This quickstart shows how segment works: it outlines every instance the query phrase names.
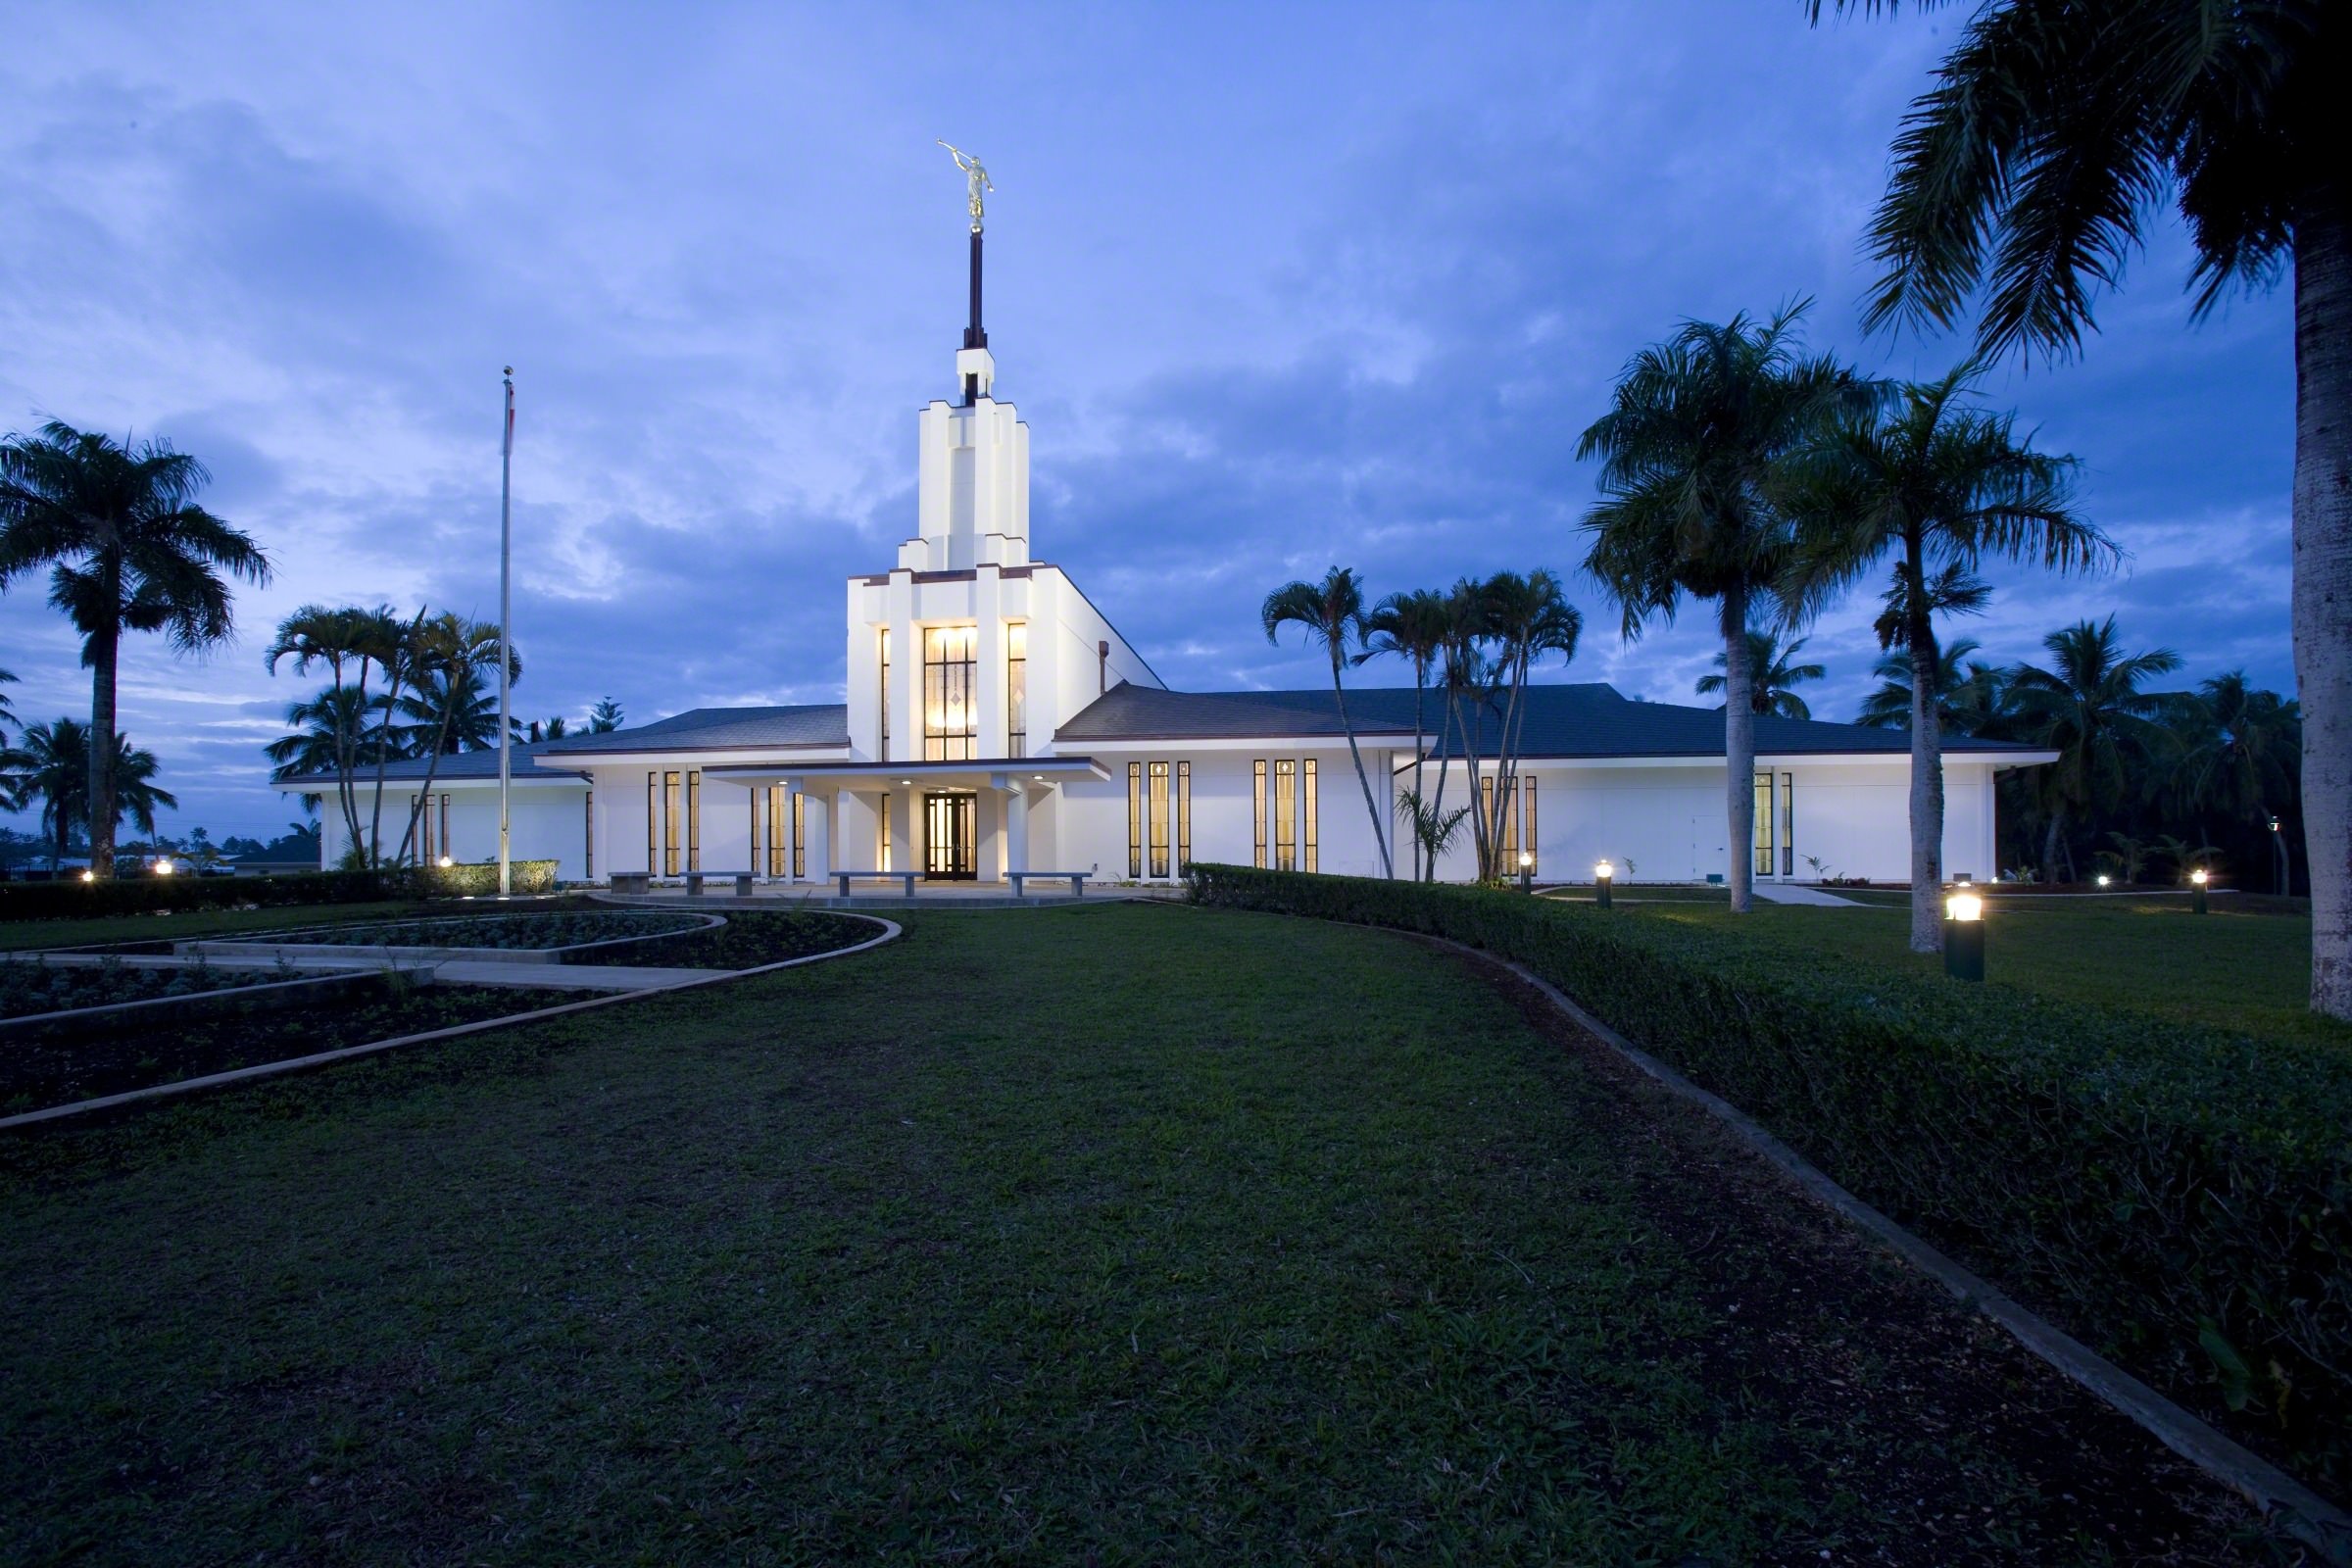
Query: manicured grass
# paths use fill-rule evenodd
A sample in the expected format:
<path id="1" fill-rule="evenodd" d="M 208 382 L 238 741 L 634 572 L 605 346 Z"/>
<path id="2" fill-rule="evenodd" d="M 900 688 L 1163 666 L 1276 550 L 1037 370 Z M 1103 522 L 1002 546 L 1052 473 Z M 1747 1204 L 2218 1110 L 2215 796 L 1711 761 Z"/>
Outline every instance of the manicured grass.
<path id="1" fill-rule="evenodd" d="M 0 1145 L 0 1560 L 99 1562 L 1690 1562 L 2237 1561 L 2232 1508 L 2132 1429 L 1761 1176 L 1711 1129 L 1449 956 L 1379 932 L 1171 906 L 908 915 L 906 940 L 869 955 L 387 1058 L 92 1128 Z"/>
<path id="2" fill-rule="evenodd" d="M 1994 890 L 1987 902 L 1987 984 L 2053 998 L 2099 1004 L 2163 1020 L 2190 1021 L 2256 1035 L 2352 1045 L 2352 1026 L 2314 1017 L 2307 1008 L 2312 922 L 2305 912 L 2253 912 L 2216 897 L 2206 916 L 2195 916 L 2183 900 L 2066 899 L 2027 894 L 2004 898 Z M 1760 901 L 1747 916 L 1733 916 L 1725 906 L 1648 906 L 1627 911 L 1632 917 L 1674 920 L 1747 933 L 1757 940 L 1814 952 L 1835 953 L 1931 975 L 1941 974 L 1941 958 L 1908 952 L 1908 899 L 1900 896 L 1846 909 L 1768 905 Z M 2277 909 L 2279 901 L 2266 901 L 2252 907 Z"/>

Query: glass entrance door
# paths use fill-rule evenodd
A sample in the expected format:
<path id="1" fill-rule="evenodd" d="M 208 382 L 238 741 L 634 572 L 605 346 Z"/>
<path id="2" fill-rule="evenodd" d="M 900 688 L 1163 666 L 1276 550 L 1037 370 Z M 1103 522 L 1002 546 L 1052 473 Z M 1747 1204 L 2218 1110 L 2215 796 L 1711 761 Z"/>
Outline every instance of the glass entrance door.
<path id="1" fill-rule="evenodd" d="M 937 792 L 924 795 L 925 848 L 925 873 L 928 880 L 971 880 L 976 878 L 976 798 L 975 794 Z"/>

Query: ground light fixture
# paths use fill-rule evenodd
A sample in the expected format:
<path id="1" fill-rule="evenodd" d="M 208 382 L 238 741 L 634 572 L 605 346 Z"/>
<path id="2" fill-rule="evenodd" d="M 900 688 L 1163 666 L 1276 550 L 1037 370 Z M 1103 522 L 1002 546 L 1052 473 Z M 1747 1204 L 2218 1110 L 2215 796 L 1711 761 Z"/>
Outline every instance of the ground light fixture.
<path id="1" fill-rule="evenodd" d="M 454 858 L 447 855 L 443 855 L 438 859 L 437 863 L 440 869 L 448 869 L 454 866 Z"/>
<path id="2" fill-rule="evenodd" d="M 2207 889 L 2209 874 L 2204 868 L 2198 868 L 2191 872 L 2190 879 L 2192 890 L 2192 912 L 2201 915 L 2208 913 Z"/>
<path id="3" fill-rule="evenodd" d="M 2104 890 L 2111 884 L 2111 877 L 2106 874 L 2099 874 L 2095 879 L 2096 885 Z"/>
<path id="4" fill-rule="evenodd" d="M 1533 852 L 1523 850 L 1519 857 L 1520 875 L 1523 893 L 1532 894 L 1532 877 L 1534 861 Z"/>
<path id="5" fill-rule="evenodd" d="M 87 883 L 93 883 L 96 879 L 94 869 L 84 869 L 80 875 L 80 881 Z"/>
<path id="6" fill-rule="evenodd" d="M 1947 977 L 1981 983 L 1984 977 L 1985 929 L 1983 919 L 1984 900 L 1962 883 L 1945 901 L 1944 958 Z"/>
<path id="7" fill-rule="evenodd" d="M 176 868 L 173 862 L 169 857 L 158 858 L 154 864 L 153 869 L 155 874 L 161 876 L 169 876 L 174 874 Z"/>
<path id="8" fill-rule="evenodd" d="M 1604 858 L 1594 865 L 1595 900 L 1597 907 L 1604 909 L 1610 908 L 1614 870 L 1612 862 Z"/>

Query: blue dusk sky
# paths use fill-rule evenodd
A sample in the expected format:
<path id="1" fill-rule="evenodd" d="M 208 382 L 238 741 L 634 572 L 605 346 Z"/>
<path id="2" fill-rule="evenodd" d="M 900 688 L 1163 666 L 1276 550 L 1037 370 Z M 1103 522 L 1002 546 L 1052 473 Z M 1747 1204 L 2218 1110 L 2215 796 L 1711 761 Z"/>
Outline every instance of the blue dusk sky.
<path id="1" fill-rule="evenodd" d="M 200 663 L 134 640 L 122 669 L 123 728 L 159 753 L 183 808 L 167 827 L 266 834 L 292 818 L 259 753 L 307 683 L 261 667 L 274 620 L 310 599 L 496 612 L 500 366 L 515 365 L 518 710 L 575 716 L 609 694 L 638 722 L 694 706 L 838 701 L 843 679 L 842 579 L 887 565 L 913 525 L 915 409 L 949 394 L 963 307 L 963 186 L 938 136 L 978 152 L 993 171 L 988 323 L 1000 386 L 1032 426 L 1035 553 L 1066 567 L 1172 685 L 1206 689 L 1320 683 L 1312 656 L 1266 646 L 1254 616 L 1270 586 L 1344 563 L 1381 592 L 1536 564 L 1574 574 L 1594 475 L 1572 452 L 1627 357 L 1676 324 L 1814 295 L 1812 339 L 1887 375 L 1939 373 L 1964 342 L 1862 336 L 1856 306 L 1872 275 L 1859 244 L 1899 117 L 1951 35 L 1952 15 L 1807 27 L 1799 0 L 1632 0 L 1537 8 L 522 6 L 49 6 L 17 11 L 0 64 L 0 430 L 45 420 L 170 439 L 214 469 L 208 503 L 270 550 L 277 582 L 239 597 L 240 642 Z M 2244 299 L 2192 325 L 2179 225 L 2166 219 L 2077 364 L 2003 368 L 1986 391 L 2083 466 L 2082 504 L 2131 555 L 2122 572 L 2085 584 L 2004 570 L 1992 612 L 1959 627 L 2001 662 L 2035 657 L 2050 627 L 2115 611 L 2131 644 L 2179 650 L 2193 680 L 2234 665 L 2286 690 L 2291 350 L 2285 298 Z M 1589 581 L 1573 579 L 1589 629 L 1567 678 L 1685 703 L 1715 650 L 1703 610 L 1628 645 Z M 0 599 L 0 654 L 22 717 L 89 711 L 74 639 L 33 581 Z M 1867 596 L 1815 628 L 1818 715 L 1850 717 L 1875 655 Z"/>

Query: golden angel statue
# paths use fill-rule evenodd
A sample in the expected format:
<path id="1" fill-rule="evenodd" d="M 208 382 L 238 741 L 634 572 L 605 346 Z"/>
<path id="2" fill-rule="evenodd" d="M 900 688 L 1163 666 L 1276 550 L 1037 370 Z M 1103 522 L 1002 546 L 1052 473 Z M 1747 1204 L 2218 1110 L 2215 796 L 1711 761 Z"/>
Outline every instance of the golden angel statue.
<path id="1" fill-rule="evenodd" d="M 986 170 L 978 159 L 940 139 L 937 143 L 949 151 L 957 166 L 967 176 L 968 206 L 971 219 L 971 231 L 976 234 L 982 232 L 984 212 L 983 192 L 993 193 L 995 189 Z"/>

